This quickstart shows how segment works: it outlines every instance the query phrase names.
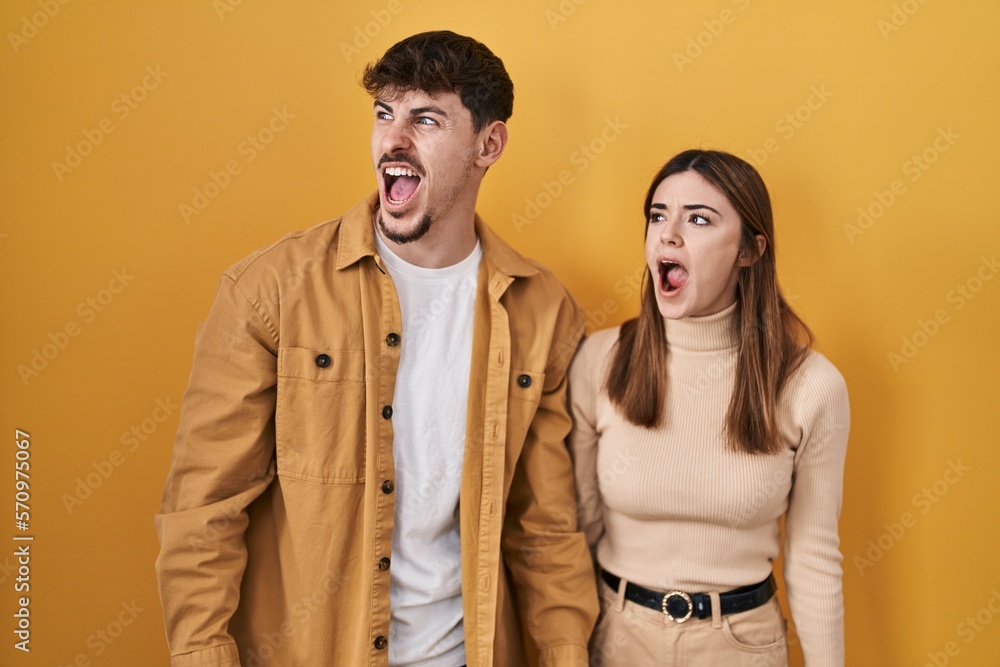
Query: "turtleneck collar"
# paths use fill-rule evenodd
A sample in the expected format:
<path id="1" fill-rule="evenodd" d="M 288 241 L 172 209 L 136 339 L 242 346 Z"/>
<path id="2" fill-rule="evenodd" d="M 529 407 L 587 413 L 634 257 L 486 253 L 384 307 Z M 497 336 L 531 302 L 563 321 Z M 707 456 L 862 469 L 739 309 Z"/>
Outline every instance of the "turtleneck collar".
<path id="1" fill-rule="evenodd" d="M 669 346 L 690 351 L 717 351 L 738 347 L 737 316 L 737 303 L 732 305 L 717 313 L 701 317 L 690 317 L 674 320 L 665 320 L 666 335 Z"/>

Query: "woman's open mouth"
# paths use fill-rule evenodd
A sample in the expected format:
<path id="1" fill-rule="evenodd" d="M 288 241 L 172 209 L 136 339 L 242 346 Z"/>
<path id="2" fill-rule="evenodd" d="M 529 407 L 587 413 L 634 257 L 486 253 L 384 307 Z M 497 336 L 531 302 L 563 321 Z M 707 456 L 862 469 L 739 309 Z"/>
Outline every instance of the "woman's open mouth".
<path id="1" fill-rule="evenodd" d="M 688 280 L 689 276 L 687 269 L 679 263 L 673 260 L 661 260 L 659 264 L 659 274 L 661 291 L 666 294 L 673 294 L 682 288 Z"/>

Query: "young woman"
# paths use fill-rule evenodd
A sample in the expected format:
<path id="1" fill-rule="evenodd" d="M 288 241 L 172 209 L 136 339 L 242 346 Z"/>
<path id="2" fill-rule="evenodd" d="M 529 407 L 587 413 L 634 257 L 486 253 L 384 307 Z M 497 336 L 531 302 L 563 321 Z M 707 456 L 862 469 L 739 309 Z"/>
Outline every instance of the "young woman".
<path id="1" fill-rule="evenodd" d="M 849 417 L 846 387 L 836 367 L 811 348 L 812 334 L 784 300 L 777 283 L 772 212 L 766 188 L 755 168 L 731 154 L 691 149 L 672 158 L 654 178 L 645 200 L 647 274 L 638 318 L 595 334 L 582 345 L 570 373 L 570 395 L 575 422 L 571 443 L 577 476 L 581 521 L 599 565 L 602 611 L 592 642 L 592 665 L 777 666 L 788 664 L 786 625 L 776 599 L 772 565 L 781 550 L 780 519 L 785 516 L 784 575 L 790 605 L 807 667 L 843 666 L 843 610 L 838 525 Z"/>

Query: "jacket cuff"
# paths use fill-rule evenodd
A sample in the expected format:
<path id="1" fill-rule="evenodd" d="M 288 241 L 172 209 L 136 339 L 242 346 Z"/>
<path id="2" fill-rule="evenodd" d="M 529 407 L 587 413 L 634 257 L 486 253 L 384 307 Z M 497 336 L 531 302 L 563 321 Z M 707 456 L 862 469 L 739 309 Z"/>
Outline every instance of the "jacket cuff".
<path id="1" fill-rule="evenodd" d="M 171 667 L 241 667 L 238 650 L 235 644 L 226 644 L 171 656 Z"/>
<path id="2" fill-rule="evenodd" d="M 588 652 L 586 646 L 571 644 L 565 644 L 544 649 L 540 651 L 538 667 L 587 667 L 588 663 Z"/>

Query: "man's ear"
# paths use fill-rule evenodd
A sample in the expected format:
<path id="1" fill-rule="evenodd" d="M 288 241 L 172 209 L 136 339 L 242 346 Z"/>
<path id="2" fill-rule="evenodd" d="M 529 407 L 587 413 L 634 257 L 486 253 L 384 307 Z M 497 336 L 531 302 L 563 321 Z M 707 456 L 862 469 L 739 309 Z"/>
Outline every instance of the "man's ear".
<path id="1" fill-rule="evenodd" d="M 754 236 L 756 243 L 756 247 L 749 252 L 745 249 L 740 249 L 737 260 L 737 266 L 743 267 L 752 265 L 762 256 L 766 248 L 767 242 L 763 235 L 758 234 Z M 751 255 L 753 250 L 755 250 L 755 254 Z"/>
<path id="2" fill-rule="evenodd" d="M 495 120 L 479 132 L 479 143 L 475 162 L 476 166 L 487 168 L 497 161 L 502 154 L 508 139 L 508 133 L 506 125 L 503 121 Z"/>

